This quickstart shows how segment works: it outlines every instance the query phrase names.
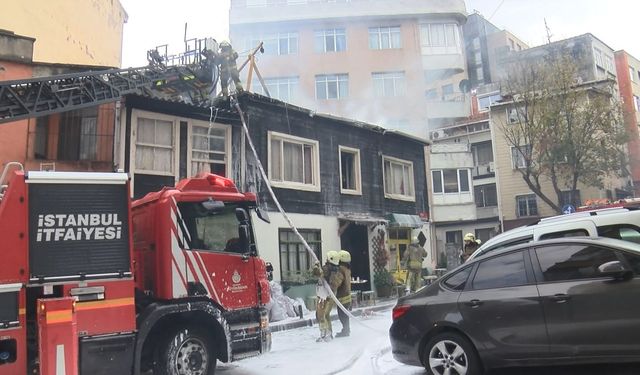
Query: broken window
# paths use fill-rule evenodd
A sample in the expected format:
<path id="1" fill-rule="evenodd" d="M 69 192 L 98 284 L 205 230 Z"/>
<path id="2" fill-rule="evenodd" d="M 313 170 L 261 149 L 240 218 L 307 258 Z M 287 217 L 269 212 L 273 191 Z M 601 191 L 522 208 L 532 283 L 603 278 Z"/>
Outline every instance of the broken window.
<path id="1" fill-rule="evenodd" d="M 342 99 L 348 96 L 348 74 L 338 74 L 336 75 L 316 75 L 316 99 Z"/>
<path id="2" fill-rule="evenodd" d="M 341 192 L 346 193 L 359 194 L 361 193 L 360 178 L 360 154 L 359 150 L 340 146 L 340 161 L 341 183 Z"/>
<path id="3" fill-rule="evenodd" d="M 393 27 L 375 27 L 369 28 L 369 45 L 370 49 L 394 49 L 401 48 L 401 37 L 400 26 L 395 26 Z"/>
<path id="4" fill-rule="evenodd" d="M 314 34 L 315 46 L 315 52 L 338 52 L 346 50 L 346 34 L 344 28 L 338 28 L 332 29 L 316 30 Z"/>
<path id="5" fill-rule="evenodd" d="M 213 124 L 210 126 L 192 126 L 191 142 L 191 177 L 201 172 L 209 172 L 223 176 L 229 176 L 227 168 L 231 157 L 230 146 L 231 128 L 225 125 Z"/>
<path id="6" fill-rule="evenodd" d="M 405 93 L 405 72 L 382 72 L 380 73 L 372 73 L 373 82 L 375 95 L 379 97 L 386 97 L 403 96 Z"/>
<path id="7" fill-rule="evenodd" d="M 404 160 L 383 156 L 384 174 L 384 185 L 385 197 L 395 199 L 411 200 L 415 199 L 414 190 L 413 167 L 413 163 Z"/>

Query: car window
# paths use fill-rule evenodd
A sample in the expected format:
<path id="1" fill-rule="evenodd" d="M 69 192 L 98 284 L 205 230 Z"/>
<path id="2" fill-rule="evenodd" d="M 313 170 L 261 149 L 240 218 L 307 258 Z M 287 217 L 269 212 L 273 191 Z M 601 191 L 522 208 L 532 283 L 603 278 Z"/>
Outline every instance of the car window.
<path id="1" fill-rule="evenodd" d="M 640 275 L 640 255 L 632 254 L 631 254 L 627 252 L 622 252 L 623 255 L 629 264 L 635 275 Z"/>
<path id="2" fill-rule="evenodd" d="M 550 282 L 555 281 L 576 280 L 601 277 L 597 268 L 604 263 L 618 260 L 614 251 L 603 247 L 586 245 L 558 245 L 536 248 L 535 250 L 543 275 L 544 281 Z"/>
<path id="3" fill-rule="evenodd" d="M 550 233 L 546 233 L 540 236 L 540 240 L 553 239 L 559 238 L 572 237 L 589 236 L 589 234 L 587 230 L 580 228 L 582 229 L 576 229 L 564 231 Z"/>
<path id="4" fill-rule="evenodd" d="M 527 236 L 511 240 L 500 243 L 493 246 L 485 249 L 481 249 L 479 253 L 475 257 L 486 254 L 490 252 L 508 247 L 526 243 L 533 241 L 533 236 Z"/>
<path id="5" fill-rule="evenodd" d="M 610 238 L 617 239 L 640 244 L 640 228 L 632 225 L 625 224 L 621 225 L 612 225 L 600 227 L 598 229 L 599 236 Z"/>
<path id="6" fill-rule="evenodd" d="M 473 267 L 467 267 L 455 273 L 442 282 L 448 288 L 454 290 L 463 290 L 467 282 L 469 276 Z"/>
<path id="7" fill-rule="evenodd" d="M 478 268 L 472 283 L 473 289 L 488 289 L 509 287 L 514 286 L 525 285 L 527 282 L 523 252 L 519 252 L 511 253 L 492 258 L 481 262 L 478 266 Z"/>

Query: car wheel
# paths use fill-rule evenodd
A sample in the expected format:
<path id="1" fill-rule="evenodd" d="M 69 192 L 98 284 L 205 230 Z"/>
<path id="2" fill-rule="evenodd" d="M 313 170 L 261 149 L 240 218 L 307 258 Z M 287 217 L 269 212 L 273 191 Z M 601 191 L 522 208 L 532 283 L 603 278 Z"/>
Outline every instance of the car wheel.
<path id="1" fill-rule="evenodd" d="M 192 328 L 182 328 L 167 336 L 163 343 L 161 343 L 158 352 L 158 357 L 154 370 L 154 374 L 167 375 L 214 375 L 217 361 L 217 357 L 214 342 L 210 335 L 206 334 Z"/>
<path id="2" fill-rule="evenodd" d="M 442 333 L 430 339 L 426 345 L 423 355 L 423 363 L 429 375 L 479 375 L 481 372 L 481 365 L 473 345 L 464 337 L 455 333 Z"/>

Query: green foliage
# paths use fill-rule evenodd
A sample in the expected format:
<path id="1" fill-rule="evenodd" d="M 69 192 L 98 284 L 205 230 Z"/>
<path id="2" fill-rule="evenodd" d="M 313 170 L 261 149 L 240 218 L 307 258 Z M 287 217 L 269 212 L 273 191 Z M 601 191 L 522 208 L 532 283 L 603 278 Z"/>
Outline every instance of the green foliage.
<path id="1" fill-rule="evenodd" d="M 376 288 L 387 287 L 389 287 L 395 285 L 395 280 L 392 274 L 385 268 L 382 269 L 374 273 L 374 284 Z"/>

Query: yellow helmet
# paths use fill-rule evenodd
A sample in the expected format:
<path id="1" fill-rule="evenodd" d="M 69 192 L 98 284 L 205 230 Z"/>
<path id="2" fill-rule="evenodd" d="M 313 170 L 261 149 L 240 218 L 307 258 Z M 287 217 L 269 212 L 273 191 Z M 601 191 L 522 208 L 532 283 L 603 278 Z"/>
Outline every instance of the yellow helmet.
<path id="1" fill-rule="evenodd" d="M 351 261 L 351 255 L 348 251 L 344 250 L 340 250 L 339 253 L 339 258 L 340 262 L 346 263 L 350 263 Z"/>
<path id="2" fill-rule="evenodd" d="M 471 241 L 471 242 L 475 241 L 475 235 L 472 233 L 467 233 L 464 237 L 464 241 Z"/>
<path id="3" fill-rule="evenodd" d="M 327 253 L 327 258 L 328 262 L 334 265 L 338 265 L 340 260 L 340 257 L 338 252 L 332 250 Z"/>

